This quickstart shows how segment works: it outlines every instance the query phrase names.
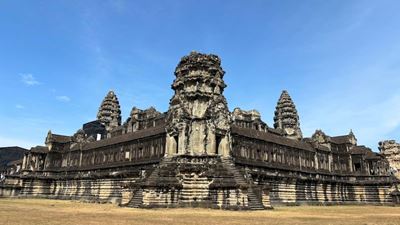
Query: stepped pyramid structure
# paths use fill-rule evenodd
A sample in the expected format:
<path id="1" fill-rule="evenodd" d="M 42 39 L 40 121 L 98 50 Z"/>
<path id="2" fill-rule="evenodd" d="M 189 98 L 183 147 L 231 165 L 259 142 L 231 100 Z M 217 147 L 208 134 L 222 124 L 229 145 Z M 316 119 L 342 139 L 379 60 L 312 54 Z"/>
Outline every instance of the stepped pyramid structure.
<path id="1" fill-rule="evenodd" d="M 302 139 L 302 133 L 300 127 L 299 117 L 294 103 L 286 90 L 284 90 L 281 95 L 278 101 L 276 108 L 274 119 L 274 128 L 283 130 L 285 136 L 294 139 Z"/>
<path id="2" fill-rule="evenodd" d="M 276 108 L 273 128 L 262 121 L 260 113 L 256 110 L 244 110 L 236 107 L 231 113 L 223 93 L 226 86 L 220 58 L 215 55 L 192 52 L 178 62 L 172 87 L 174 92 L 167 112 L 160 112 L 152 107 L 145 109 L 132 108 L 129 118 L 122 124 L 119 102 L 114 92 L 110 91 L 102 102 L 96 120 L 87 123 L 71 136 L 48 133 L 44 146 L 36 146 L 26 153 L 17 172 L 7 174 L 0 184 L 0 196 L 34 197 L 84 200 L 94 202 L 113 202 L 125 207 L 151 208 L 156 207 L 203 207 L 219 209 L 254 210 L 270 209 L 275 205 L 324 204 L 386 204 L 391 205 L 400 203 L 398 187 L 399 181 L 395 176 L 393 168 L 397 162 L 398 145 L 391 143 L 381 143 L 381 153 L 376 153 L 364 146 L 358 144 L 353 132 L 342 136 L 329 136 L 319 129 L 309 138 L 303 138 L 296 108 L 287 91 L 283 91 Z"/>

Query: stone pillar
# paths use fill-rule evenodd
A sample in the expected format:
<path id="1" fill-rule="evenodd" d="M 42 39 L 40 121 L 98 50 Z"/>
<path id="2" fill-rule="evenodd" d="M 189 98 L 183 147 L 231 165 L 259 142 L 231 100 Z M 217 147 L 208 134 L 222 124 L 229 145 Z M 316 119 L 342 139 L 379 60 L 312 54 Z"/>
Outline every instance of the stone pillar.
<path id="1" fill-rule="evenodd" d="M 218 148 L 218 150 L 219 154 L 225 157 L 231 156 L 230 155 L 230 149 L 231 149 L 229 137 L 231 136 L 228 135 L 224 137 L 223 137 L 220 142 Z"/>
<path id="2" fill-rule="evenodd" d="M 205 148 L 205 153 L 209 155 L 215 155 L 217 153 L 217 149 L 218 147 L 216 141 L 216 137 L 217 139 L 215 132 L 213 132 L 210 130 L 207 131 L 207 136 Z"/>
<path id="3" fill-rule="evenodd" d="M 82 161 L 83 153 L 81 149 L 79 153 L 80 154 L 79 157 L 79 167 L 83 166 L 82 165 Z"/>
<path id="4" fill-rule="evenodd" d="M 349 171 L 351 172 L 355 171 L 353 169 L 353 164 L 351 154 L 349 154 L 349 159 L 348 163 L 349 165 Z"/>
<path id="5" fill-rule="evenodd" d="M 26 156 L 25 154 L 23 158 L 22 169 L 26 169 L 27 158 L 27 154 Z"/>
<path id="6" fill-rule="evenodd" d="M 331 151 L 328 156 L 328 166 L 330 173 L 332 171 L 333 163 L 333 157 Z"/>
<path id="7" fill-rule="evenodd" d="M 186 148 L 187 150 L 186 145 L 186 133 L 185 131 L 186 127 L 184 127 L 180 129 L 178 135 L 178 139 L 177 143 L 178 147 L 177 154 L 185 154 L 187 153 Z"/>
<path id="8" fill-rule="evenodd" d="M 172 155 L 176 154 L 177 144 L 174 137 L 169 134 L 166 134 L 166 144 L 165 149 L 166 147 L 165 155 L 168 156 L 174 156 Z"/>
<path id="9" fill-rule="evenodd" d="M 318 152 L 315 152 L 314 157 L 315 165 L 315 169 L 318 170 L 319 169 L 318 156 Z"/>

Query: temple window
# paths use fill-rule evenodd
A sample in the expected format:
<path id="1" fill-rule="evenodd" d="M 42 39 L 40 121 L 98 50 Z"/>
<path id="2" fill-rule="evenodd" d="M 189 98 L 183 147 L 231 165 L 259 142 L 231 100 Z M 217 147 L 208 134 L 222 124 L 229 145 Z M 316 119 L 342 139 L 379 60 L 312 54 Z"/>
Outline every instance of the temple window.
<path id="1" fill-rule="evenodd" d="M 174 138 L 176 143 L 175 147 L 176 145 L 175 152 L 177 155 L 179 152 L 179 138 L 177 134 L 175 137 L 174 135 Z"/>
<path id="2" fill-rule="evenodd" d="M 359 163 L 354 163 L 354 170 L 357 172 L 361 171 L 361 164 Z"/>
<path id="3" fill-rule="evenodd" d="M 125 153 L 125 159 L 128 160 L 129 160 L 130 154 L 129 150 L 128 152 L 127 150 Z"/>
<path id="4" fill-rule="evenodd" d="M 222 137 L 220 135 L 216 135 L 216 153 L 217 155 L 221 153 L 219 151 L 219 147 Z"/>

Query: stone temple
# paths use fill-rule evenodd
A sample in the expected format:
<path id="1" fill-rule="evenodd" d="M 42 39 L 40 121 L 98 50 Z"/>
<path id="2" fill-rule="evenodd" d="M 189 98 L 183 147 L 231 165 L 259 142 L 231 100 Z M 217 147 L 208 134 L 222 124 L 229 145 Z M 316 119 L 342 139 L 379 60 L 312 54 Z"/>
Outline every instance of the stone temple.
<path id="1" fill-rule="evenodd" d="M 319 129 L 310 137 L 303 137 L 298 113 L 292 99 L 287 91 L 283 91 L 277 103 L 273 127 L 267 125 L 256 110 L 247 111 L 237 108 L 230 112 L 223 94 L 226 85 L 223 78 L 225 74 L 219 56 L 192 52 L 187 56 L 183 57 L 176 68 L 172 88 L 174 92 L 167 112 L 159 112 L 153 107 L 143 110 L 133 107 L 129 118 L 122 124 L 120 105 L 115 93 L 111 90 L 101 103 L 96 120 L 85 124 L 72 136 L 57 135 L 49 132 L 45 140 L 45 146 L 36 146 L 26 153 L 19 168 L 12 173 L 7 174 L 0 187 L 0 195 L 5 196 L 34 197 L 116 203 L 122 206 L 147 208 L 156 207 L 203 207 L 223 209 L 268 209 L 276 205 L 327 204 L 399 204 L 398 177 L 400 165 L 400 145 L 391 140 L 380 143 L 380 154 L 358 143 L 353 132 L 342 136 L 329 136 Z"/>

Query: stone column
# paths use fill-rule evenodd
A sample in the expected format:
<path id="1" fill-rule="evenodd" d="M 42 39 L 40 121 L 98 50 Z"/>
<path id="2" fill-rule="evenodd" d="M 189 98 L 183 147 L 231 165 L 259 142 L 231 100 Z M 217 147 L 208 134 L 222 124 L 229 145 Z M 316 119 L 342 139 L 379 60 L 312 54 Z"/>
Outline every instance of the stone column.
<path id="1" fill-rule="evenodd" d="M 328 156 L 328 166 L 330 173 L 332 171 L 333 161 L 333 157 L 331 151 Z"/>

